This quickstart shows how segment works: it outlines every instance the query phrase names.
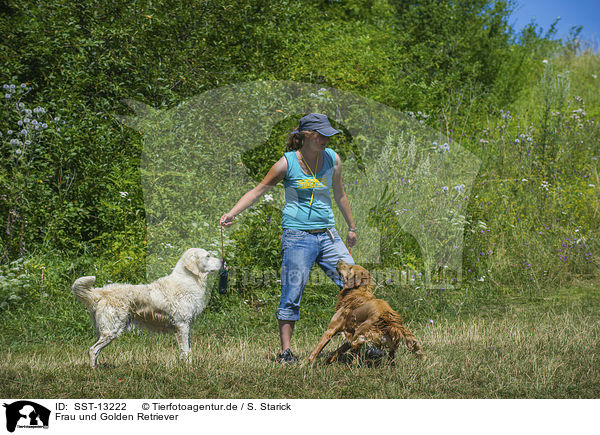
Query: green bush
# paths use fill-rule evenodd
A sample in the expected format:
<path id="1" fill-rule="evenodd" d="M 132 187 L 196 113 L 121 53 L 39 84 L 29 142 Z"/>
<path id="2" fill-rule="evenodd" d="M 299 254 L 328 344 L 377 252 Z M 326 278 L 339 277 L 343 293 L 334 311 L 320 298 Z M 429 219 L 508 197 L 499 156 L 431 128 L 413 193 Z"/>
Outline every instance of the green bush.
<path id="1" fill-rule="evenodd" d="M 34 284 L 66 289 L 77 275 L 97 274 L 100 280 L 143 281 L 148 239 L 145 219 L 157 217 L 144 204 L 140 169 L 143 135 L 122 125 L 115 116 L 130 114 L 122 100 L 137 100 L 162 111 L 174 107 L 199 93 L 229 84 L 261 79 L 306 81 L 323 86 L 320 97 L 326 98 L 328 86 L 355 92 L 398 109 L 429 114 L 422 121 L 476 154 L 484 162 L 467 206 L 463 273 L 470 287 L 542 289 L 572 279 L 598 277 L 599 143 L 600 90 L 598 53 L 580 48 L 575 37 L 563 42 L 554 40 L 555 25 L 545 33 L 533 24 L 517 34 L 509 26 L 512 3 L 487 1 L 312 0 L 307 2 L 210 0 L 193 5 L 181 0 L 133 3 L 115 0 L 66 3 L 53 0 L 33 4 L 6 0 L 0 10 L 0 83 L 3 87 L 0 115 L 0 181 L 1 263 L 5 266 L 16 260 L 44 264 L 46 276 L 25 267 Z M 239 218 L 238 226 L 226 232 L 231 264 L 239 269 L 249 264 L 277 272 L 279 258 L 280 212 L 273 203 L 263 202 Z M 387 213 L 384 200 L 371 216 L 382 235 L 381 270 L 388 266 L 422 269 L 425 261 L 414 236 L 402 231 L 401 221 Z M 298 119 L 288 117 L 273 129 L 269 141 L 240 157 L 252 179 L 257 183 L 283 152 L 286 135 Z M 353 158 L 363 166 L 358 140 L 345 131 L 330 144 L 345 160 Z M 157 249 L 166 270 L 184 248 L 172 240 Z M 25 282 L 12 289 L 3 286 L 3 298 L 10 310 L 25 306 L 11 295 L 23 295 Z M 210 187 L 206 200 L 218 206 L 218 185 Z M 197 222 L 203 219 L 192 207 L 180 219 Z M 21 136 L 26 117 L 42 124 Z M 187 241 L 189 234 L 172 233 L 167 238 Z M 156 189 L 151 194 L 169 196 L 173 191 Z M 219 251 L 218 243 L 211 239 L 211 250 Z M 165 226 L 185 227 L 168 221 Z"/>

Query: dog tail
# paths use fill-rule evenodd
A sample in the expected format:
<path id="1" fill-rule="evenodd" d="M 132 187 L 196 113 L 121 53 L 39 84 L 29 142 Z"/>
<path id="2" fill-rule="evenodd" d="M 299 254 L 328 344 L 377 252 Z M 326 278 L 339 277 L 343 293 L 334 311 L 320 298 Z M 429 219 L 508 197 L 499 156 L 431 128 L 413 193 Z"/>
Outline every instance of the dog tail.
<path id="1" fill-rule="evenodd" d="M 92 291 L 93 286 L 95 282 L 96 278 L 95 276 L 86 276 L 77 279 L 72 286 L 72 290 L 76 298 L 84 304 L 87 308 L 93 308 L 97 305 L 97 301 Z"/>
<path id="2" fill-rule="evenodd" d="M 420 358 L 426 358 L 421 346 L 415 337 L 408 328 L 402 325 L 400 315 L 394 312 L 385 312 L 380 317 L 380 321 L 385 325 L 384 327 L 392 340 L 395 348 L 402 346 Z"/>

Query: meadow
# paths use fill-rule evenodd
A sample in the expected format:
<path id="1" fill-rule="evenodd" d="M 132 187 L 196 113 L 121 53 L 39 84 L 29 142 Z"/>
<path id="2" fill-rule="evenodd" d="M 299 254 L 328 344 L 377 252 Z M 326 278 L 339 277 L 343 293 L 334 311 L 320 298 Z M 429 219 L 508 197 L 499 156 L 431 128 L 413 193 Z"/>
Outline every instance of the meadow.
<path id="1" fill-rule="evenodd" d="M 193 361 L 188 365 L 180 361 L 174 337 L 138 331 L 123 335 L 102 352 L 97 369 L 89 369 L 87 350 L 95 340 L 85 309 L 69 299 L 59 312 L 57 303 L 50 303 L 38 312 L 31 312 L 32 319 L 6 317 L 0 362 L 0 383 L 3 397 L 88 398 L 398 398 L 597 398 L 600 393 L 600 314 L 597 309 L 600 297 L 596 286 L 583 282 L 535 296 L 514 296 L 491 299 L 484 295 L 469 295 L 464 291 L 452 295 L 455 301 L 436 307 L 407 293 L 400 297 L 395 287 L 382 287 L 376 293 L 403 312 L 406 323 L 423 345 L 429 359 L 422 361 L 405 352 L 398 352 L 393 363 L 386 359 L 379 364 L 364 362 L 358 365 L 346 363 L 324 364 L 324 357 L 342 342 L 335 337 L 312 367 L 302 364 L 284 367 L 274 361 L 279 348 L 276 321 L 273 314 L 278 302 L 277 289 L 261 293 L 259 298 L 249 299 L 213 293 L 210 307 L 194 325 L 192 332 Z M 325 329 L 334 306 L 332 288 L 309 288 L 304 298 L 307 308 L 294 334 L 294 352 L 304 361 Z M 64 319 L 67 310 L 75 313 L 74 325 L 83 330 L 49 328 L 54 325 L 70 323 Z"/>

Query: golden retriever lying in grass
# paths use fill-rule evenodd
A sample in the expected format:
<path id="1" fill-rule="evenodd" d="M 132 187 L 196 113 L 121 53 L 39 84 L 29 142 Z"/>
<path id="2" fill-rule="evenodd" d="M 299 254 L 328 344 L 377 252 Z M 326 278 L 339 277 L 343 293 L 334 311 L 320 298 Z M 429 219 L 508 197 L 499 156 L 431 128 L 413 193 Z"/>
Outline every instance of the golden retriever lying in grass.
<path id="1" fill-rule="evenodd" d="M 171 274 L 146 285 L 111 284 L 101 288 L 92 288 L 96 277 L 88 276 L 77 279 L 72 286 L 73 293 L 89 310 L 92 321 L 96 327 L 98 340 L 89 350 L 90 365 L 94 369 L 100 351 L 125 331 L 136 325 L 160 332 L 174 332 L 181 351 L 181 355 L 186 361 L 191 361 L 191 351 L 189 341 L 191 324 L 202 312 L 207 305 L 209 294 L 206 288 L 206 279 L 209 272 L 217 271 L 221 266 L 221 260 L 210 256 L 206 250 L 194 248 L 186 251 L 179 260 Z"/>
<path id="2" fill-rule="evenodd" d="M 396 349 L 401 346 L 412 352 L 420 358 L 425 358 L 420 345 L 410 331 L 401 322 L 401 317 L 383 300 L 375 298 L 373 292 L 374 283 L 369 272 L 361 266 L 348 264 L 341 260 L 337 263 L 337 270 L 341 277 L 344 286 L 339 294 L 335 312 L 326 331 L 317 345 L 308 358 L 308 363 L 312 364 L 331 338 L 341 331 L 347 341 L 328 358 L 328 363 L 335 361 L 339 356 L 351 348 L 357 353 L 363 345 L 370 345 L 380 347 L 386 347 L 390 349 L 389 357 L 393 359 Z"/>

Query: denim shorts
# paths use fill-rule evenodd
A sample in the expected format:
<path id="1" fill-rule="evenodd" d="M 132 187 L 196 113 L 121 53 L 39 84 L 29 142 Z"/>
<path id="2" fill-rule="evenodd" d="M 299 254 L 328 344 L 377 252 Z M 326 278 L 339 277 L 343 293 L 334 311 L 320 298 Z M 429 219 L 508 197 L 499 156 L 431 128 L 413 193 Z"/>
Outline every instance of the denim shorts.
<path id="1" fill-rule="evenodd" d="M 349 264 L 355 264 L 344 243 L 335 229 L 331 228 L 330 232 L 312 234 L 305 231 L 293 229 L 284 229 L 281 239 L 282 262 L 281 273 L 281 295 L 279 307 L 276 311 L 276 317 L 280 320 L 295 321 L 299 320 L 299 307 L 304 288 L 308 280 L 311 269 L 315 262 L 320 266 L 327 276 L 331 278 L 341 290 L 343 285 L 336 271 L 337 262 L 342 259 Z"/>

